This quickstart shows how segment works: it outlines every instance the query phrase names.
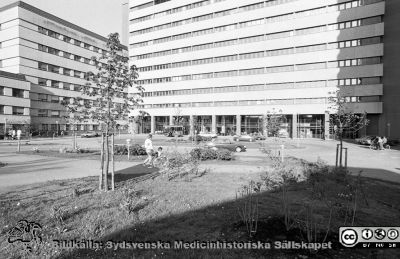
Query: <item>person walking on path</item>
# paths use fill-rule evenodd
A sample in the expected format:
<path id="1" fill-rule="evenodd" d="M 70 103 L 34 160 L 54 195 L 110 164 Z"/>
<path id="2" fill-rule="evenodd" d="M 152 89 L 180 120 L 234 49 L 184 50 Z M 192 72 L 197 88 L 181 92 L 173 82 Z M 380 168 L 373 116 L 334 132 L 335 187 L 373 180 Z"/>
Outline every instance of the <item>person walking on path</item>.
<path id="1" fill-rule="evenodd" d="M 143 165 L 149 166 L 149 168 L 152 164 L 153 156 L 153 149 L 152 138 L 152 134 L 149 134 L 146 140 L 145 139 L 144 147 L 148 156 L 144 162 L 143 161 Z"/>

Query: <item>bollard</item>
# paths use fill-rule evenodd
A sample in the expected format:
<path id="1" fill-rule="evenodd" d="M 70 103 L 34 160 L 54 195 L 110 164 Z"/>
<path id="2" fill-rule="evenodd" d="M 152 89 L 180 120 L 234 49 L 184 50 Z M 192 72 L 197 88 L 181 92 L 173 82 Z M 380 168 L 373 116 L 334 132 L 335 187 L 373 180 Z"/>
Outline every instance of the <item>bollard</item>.
<path id="1" fill-rule="evenodd" d="M 128 152 L 127 157 L 128 155 L 128 162 L 130 159 L 130 146 L 131 140 L 129 139 L 125 140 L 127 141 L 127 148 Z"/>
<path id="2" fill-rule="evenodd" d="M 20 152 L 20 139 L 18 139 L 17 148 L 17 152 Z"/>

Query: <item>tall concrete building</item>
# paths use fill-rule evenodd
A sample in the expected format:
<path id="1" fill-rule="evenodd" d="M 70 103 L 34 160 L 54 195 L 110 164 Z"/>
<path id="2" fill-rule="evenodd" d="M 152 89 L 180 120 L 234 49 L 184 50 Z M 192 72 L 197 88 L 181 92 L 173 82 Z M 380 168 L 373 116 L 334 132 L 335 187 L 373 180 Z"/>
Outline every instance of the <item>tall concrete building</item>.
<path id="1" fill-rule="evenodd" d="M 193 117 L 200 130 L 224 134 L 262 132 L 262 114 L 275 113 L 286 115 L 286 122 L 282 125 L 292 137 L 323 138 L 329 134 L 329 93 L 340 87 L 342 92 L 346 94 L 347 105 L 356 113 L 367 113 L 370 123 L 365 133 L 386 135 L 395 138 L 400 138 L 399 107 L 393 100 L 399 99 L 398 75 L 395 68 L 400 59 L 399 51 L 397 47 L 400 4 L 398 0 L 272 0 L 268 1 L 252 0 L 186 0 L 164 1 L 130 0 L 129 51 L 131 63 L 139 66 L 140 82 L 146 90 L 143 108 L 152 116 L 142 124 L 142 130 L 154 132 L 174 123 L 177 114 L 189 123 Z"/>
<path id="2" fill-rule="evenodd" d="M 30 124 L 31 119 L 30 114 L 31 102 L 29 97 L 31 84 L 27 81 L 26 82 L 25 76 L 6 72 L 0 70 L 0 139 L 7 135 L 10 131 L 19 129 L 23 130 L 26 126 Z"/>
<path id="3" fill-rule="evenodd" d="M 30 113 L 24 110 L 24 115 L 30 114 L 32 126 L 41 131 L 46 131 L 95 130 L 99 130 L 98 123 L 89 121 L 72 125 L 63 119 L 64 107 L 60 102 L 64 101 L 68 102 L 81 95 L 80 88 L 87 83 L 85 73 L 95 70 L 94 62 L 90 59 L 94 56 L 100 56 L 106 49 L 107 38 L 97 34 L 20 1 L 0 8 L 0 70 L 13 73 L 25 75 L 26 80 L 32 83 L 29 95 L 30 101 Z M 124 47 L 125 55 L 128 48 Z"/>

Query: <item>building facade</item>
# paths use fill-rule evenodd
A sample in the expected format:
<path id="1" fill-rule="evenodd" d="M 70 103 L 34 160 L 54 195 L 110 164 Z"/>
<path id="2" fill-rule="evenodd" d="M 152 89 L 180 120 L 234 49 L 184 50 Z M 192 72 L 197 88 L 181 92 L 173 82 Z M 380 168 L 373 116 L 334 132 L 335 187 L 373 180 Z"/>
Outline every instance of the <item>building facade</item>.
<path id="1" fill-rule="evenodd" d="M 25 134 L 27 126 L 28 128 L 31 122 L 30 111 L 31 106 L 30 95 L 30 83 L 26 81 L 25 76 L 6 72 L 0 71 L 0 140 L 13 130 L 22 130 Z"/>
<path id="2" fill-rule="evenodd" d="M 20 1 L 0 8 L 0 70 L 24 75 L 31 84 L 29 96 L 30 100 L 30 106 L 31 126 L 36 130 L 44 132 L 53 132 L 77 130 L 100 130 L 98 123 L 89 121 L 75 123 L 64 119 L 65 108 L 61 102 L 71 102 L 74 97 L 81 97 L 80 87 L 87 83 L 84 75 L 90 71 L 95 71 L 95 63 L 90 59 L 94 56 L 99 57 L 106 49 L 106 38 Z M 128 51 L 124 46 L 125 55 Z"/>
<path id="3" fill-rule="evenodd" d="M 384 67 L 386 58 L 393 64 L 399 60 L 399 50 L 394 47 L 397 36 L 398 12 L 390 11 L 390 19 L 385 15 L 389 6 L 398 11 L 399 4 L 394 0 L 272 0 L 268 1 L 252 0 L 184 0 L 164 1 L 130 0 L 129 51 L 131 63 L 139 66 L 140 82 L 146 88 L 143 109 L 151 115 L 141 125 L 141 130 L 154 132 L 183 118 L 184 123 L 200 125 L 198 130 L 224 134 L 262 132 L 262 117 L 266 114 L 284 114 L 287 122 L 282 125 L 292 137 L 323 138 L 333 132 L 329 125 L 330 92 L 340 89 L 346 96 L 347 105 L 356 113 L 367 113 L 370 123 L 362 134 L 380 134 L 396 138 L 400 138 L 399 109 L 392 100 L 400 95 L 397 85 L 399 73 L 391 72 L 386 86 Z M 386 47 L 385 38 L 392 40 L 391 47 Z M 386 27 L 393 27 L 389 36 L 385 32 Z M 394 97 L 386 97 L 385 91 L 394 93 Z M 396 57 L 391 56 L 391 52 L 396 53 Z M 381 125 L 391 125 L 391 129 Z M 361 133 L 357 132 L 349 138 Z"/>

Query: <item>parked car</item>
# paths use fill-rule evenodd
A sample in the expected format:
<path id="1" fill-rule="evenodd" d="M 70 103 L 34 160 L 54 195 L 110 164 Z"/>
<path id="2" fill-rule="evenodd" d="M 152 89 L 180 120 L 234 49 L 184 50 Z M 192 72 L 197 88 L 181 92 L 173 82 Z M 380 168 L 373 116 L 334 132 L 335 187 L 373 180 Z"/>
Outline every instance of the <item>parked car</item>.
<path id="1" fill-rule="evenodd" d="M 254 136 L 256 140 L 266 140 L 266 137 L 263 135 L 259 133 L 255 133 L 254 135 L 253 133 L 253 138 Z"/>
<path id="2" fill-rule="evenodd" d="M 377 136 L 373 135 L 368 135 L 370 136 L 365 136 L 360 138 L 356 138 L 355 141 L 357 144 L 364 145 L 371 145 L 371 144 L 373 141 Z"/>
<path id="3" fill-rule="evenodd" d="M 215 139 L 212 141 L 207 143 L 206 146 L 207 147 L 215 150 L 222 149 L 226 149 L 233 152 L 245 152 L 246 150 L 246 146 L 234 142 L 228 139 Z"/>
<path id="4" fill-rule="evenodd" d="M 218 137 L 217 134 L 211 133 L 203 133 L 201 132 L 197 135 L 200 136 L 203 138 L 207 138 L 205 139 L 210 138 L 213 139 L 211 138 L 216 138 Z"/>
<path id="5" fill-rule="evenodd" d="M 252 142 L 256 141 L 256 138 L 252 136 L 248 135 L 242 135 L 238 136 L 236 134 L 233 138 L 234 141 L 243 141 Z"/>
<path id="6" fill-rule="evenodd" d="M 81 134 L 81 138 L 85 138 L 98 137 L 99 135 L 97 132 L 93 131 L 88 131 L 86 132 L 85 132 Z"/>
<path id="7" fill-rule="evenodd" d="M 277 137 L 284 138 L 288 138 L 289 136 L 289 134 L 287 130 L 285 129 L 280 129 L 277 134 L 279 136 Z"/>

